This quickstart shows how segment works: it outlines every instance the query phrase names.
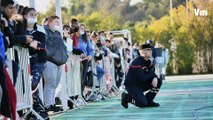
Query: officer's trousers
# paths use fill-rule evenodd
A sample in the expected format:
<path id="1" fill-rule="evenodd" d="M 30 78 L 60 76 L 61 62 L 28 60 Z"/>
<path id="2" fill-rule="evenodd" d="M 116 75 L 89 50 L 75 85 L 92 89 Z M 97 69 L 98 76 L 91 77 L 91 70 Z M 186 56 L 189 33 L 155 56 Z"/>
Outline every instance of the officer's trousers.
<path id="1" fill-rule="evenodd" d="M 124 99 L 130 103 L 131 103 L 139 107 L 144 107 L 148 105 L 149 103 L 153 102 L 153 100 L 157 94 L 162 84 L 162 80 L 158 79 L 158 84 L 156 88 L 155 88 L 150 84 L 152 83 L 143 83 L 145 84 L 141 86 L 137 85 L 125 85 L 126 87 L 126 91 L 127 89 L 128 93 L 125 97 Z M 145 95 L 144 96 L 144 92 L 145 92 L 148 91 Z"/>

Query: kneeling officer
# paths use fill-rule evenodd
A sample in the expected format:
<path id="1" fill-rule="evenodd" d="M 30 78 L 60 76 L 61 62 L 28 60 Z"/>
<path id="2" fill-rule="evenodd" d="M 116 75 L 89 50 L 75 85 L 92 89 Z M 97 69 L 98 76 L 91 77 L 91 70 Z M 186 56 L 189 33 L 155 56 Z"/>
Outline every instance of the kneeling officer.
<path id="1" fill-rule="evenodd" d="M 121 103 L 123 107 L 128 108 L 128 103 L 131 103 L 139 107 L 148 107 L 148 106 L 152 107 L 156 107 L 160 106 L 159 104 L 154 102 L 153 100 L 157 94 L 162 84 L 162 80 L 159 79 L 155 73 L 154 65 L 152 63 L 150 59 L 152 55 L 152 48 L 151 44 L 142 44 L 144 45 L 140 46 L 140 53 L 141 55 L 132 62 L 128 72 L 126 76 L 125 83 L 124 82 L 127 92 L 129 93 L 122 93 L 122 98 Z M 149 91 L 145 94 L 144 93 L 145 91 Z"/>

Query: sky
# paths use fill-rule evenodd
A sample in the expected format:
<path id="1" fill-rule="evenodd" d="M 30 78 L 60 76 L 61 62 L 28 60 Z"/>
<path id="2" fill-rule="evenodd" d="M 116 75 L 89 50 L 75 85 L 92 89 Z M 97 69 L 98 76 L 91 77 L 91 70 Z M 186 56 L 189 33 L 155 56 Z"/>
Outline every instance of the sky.
<path id="1" fill-rule="evenodd" d="M 45 12 L 50 6 L 50 4 L 48 4 L 52 1 L 50 0 L 35 0 L 35 2 L 36 10 L 40 12 Z M 20 4 L 25 6 L 29 6 L 29 0 L 15 0 Z M 140 2 L 143 0 L 131 0 L 131 4 L 130 2 L 131 5 L 138 3 L 136 2 Z M 68 0 L 61 0 L 61 4 L 63 4 L 67 3 Z"/>

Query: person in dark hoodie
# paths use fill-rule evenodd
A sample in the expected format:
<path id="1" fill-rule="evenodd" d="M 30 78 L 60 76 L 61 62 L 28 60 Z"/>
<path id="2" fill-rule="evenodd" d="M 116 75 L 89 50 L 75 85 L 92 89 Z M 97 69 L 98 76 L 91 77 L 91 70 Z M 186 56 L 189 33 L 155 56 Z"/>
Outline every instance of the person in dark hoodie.
<path id="1" fill-rule="evenodd" d="M 33 41 L 32 36 L 28 35 L 15 35 L 15 31 L 16 31 L 14 26 L 12 25 L 11 24 L 10 18 L 11 18 L 13 13 L 13 9 L 14 5 L 13 7 L 14 1 L 12 0 L 2 0 L 1 4 L 2 12 L 3 16 L 8 22 L 9 23 L 7 27 L 4 27 L 4 29 L 2 31 L 4 35 L 4 41 L 6 51 L 7 49 L 7 48 L 11 47 L 15 44 L 23 44 L 21 45 L 27 44 L 27 45 L 31 43 Z M 10 39 L 7 39 L 8 38 Z"/>
<path id="2" fill-rule="evenodd" d="M 4 18 L 5 18 L 8 23 L 8 26 L 3 29 L 2 28 L 2 33 L 5 35 L 3 36 L 4 40 L 5 49 L 7 52 L 7 48 L 11 48 L 15 45 L 18 45 L 24 47 L 28 46 L 29 44 L 34 45 L 30 43 L 33 42 L 32 36 L 28 35 L 24 35 L 24 30 L 22 22 L 22 20 L 16 20 L 13 18 L 16 12 L 14 12 L 14 1 L 12 0 L 2 0 L 1 4 L 2 14 Z M 19 68 L 19 61 L 18 57 L 17 57 L 19 53 L 14 48 L 15 59 L 12 60 L 12 64 L 13 76 L 13 85 L 15 86 L 17 79 Z M 5 65 L 8 66 L 8 64 Z M 1 23 L 3 22 L 2 20 Z"/>
<path id="3" fill-rule="evenodd" d="M 68 54 L 67 49 L 64 43 L 64 41 L 59 31 L 60 31 L 60 20 L 58 16 L 52 16 L 48 18 L 48 27 L 45 28 L 47 40 L 46 41 L 47 60 L 46 67 L 43 75 L 45 83 L 44 88 L 44 98 L 45 106 L 48 112 L 50 111 L 55 112 L 59 112 L 61 109 L 55 106 L 55 91 L 59 83 L 62 71 L 62 65 L 66 63 L 68 58 Z"/>
<path id="4" fill-rule="evenodd" d="M 33 8 L 26 8 L 23 13 L 23 18 L 24 32 L 26 35 L 30 35 L 33 36 L 34 41 L 37 41 L 34 43 L 35 48 L 29 47 L 29 55 L 31 56 L 30 61 L 31 73 L 32 77 L 31 82 L 32 80 L 32 85 L 33 103 L 33 109 L 42 117 L 46 120 L 49 120 L 48 115 L 41 100 L 39 96 L 38 86 L 44 70 L 45 68 L 47 54 L 46 56 L 45 42 L 46 40 L 45 36 L 45 32 L 42 26 L 37 25 L 37 17 L 36 10 Z M 34 119 L 36 119 L 36 117 L 34 116 L 30 116 Z"/>
<path id="5" fill-rule="evenodd" d="M 7 20 L 2 16 L 2 12 L 0 9 L 0 26 L 1 30 L 0 35 L 0 39 L 1 47 L 0 45 L 1 50 L 0 59 L 0 85 L 2 89 L 3 94 L 2 95 L 2 99 L 0 104 L 1 104 L 0 110 L 0 114 L 4 115 L 6 117 L 10 118 L 14 120 L 16 120 L 16 104 L 17 102 L 15 90 L 13 86 L 12 82 L 8 73 L 5 66 L 6 66 L 6 59 L 5 54 L 7 46 L 5 43 L 6 38 L 4 32 L 2 31 L 6 30 L 4 29 L 9 30 L 9 24 Z M 13 2 L 14 1 L 6 0 L 8 1 L 5 0 L 1 1 L 0 2 L 2 8 L 2 5 L 6 6 Z"/>
<path id="6" fill-rule="evenodd" d="M 121 103 L 123 107 L 128 108 L 128 103 L 131 103 L 139 107 L 145 107 L 149 106 L 152 107 L 156 107 L 160 106 L 159 104 L 154 102 L 153 100 L 157 94 L 162 84 L 162 80 L 158 78 L 155 72 L 154 66 L 150 60 L 150 58 L 152 55 L 152 48 L 151 44 L 143 44 L 140 48 L 140 52 L 141 56 L 137 57 L 131 64 L 128 72 L 126 76 L 125 85 L 126 89 L 128 93 L 122 93 L 122 98 Z M 149 90 L 149 92 L 147 92 L 144 96 L 144 92 Z"/>

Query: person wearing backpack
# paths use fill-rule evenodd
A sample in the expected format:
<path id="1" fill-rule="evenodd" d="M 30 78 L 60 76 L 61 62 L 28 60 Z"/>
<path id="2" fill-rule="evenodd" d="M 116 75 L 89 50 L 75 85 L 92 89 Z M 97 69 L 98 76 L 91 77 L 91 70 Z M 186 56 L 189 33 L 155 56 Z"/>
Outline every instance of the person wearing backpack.
<path id="1" fill-rule="evenodd" d="M 47 60 L 46 67 L 43 75 L 45 83 L 44 88 L 44 101 L 47 111 L 58 112 L 61 110 L 60 108 L 56 107 L 55 102 L 55 91 L 59 83 L 62 71 L 62 65 L 66 63 L 68 58 L 67 48 L 66 47 L 64 43 L 64 41 L 59 31 L 60 30 L 59 23 L 60 25 L 60 20 L 58 16 L 52 16 L 48 18 L 48 25 L 49 26 L 45 27 L 46 35 L 46 42 Z"/>

